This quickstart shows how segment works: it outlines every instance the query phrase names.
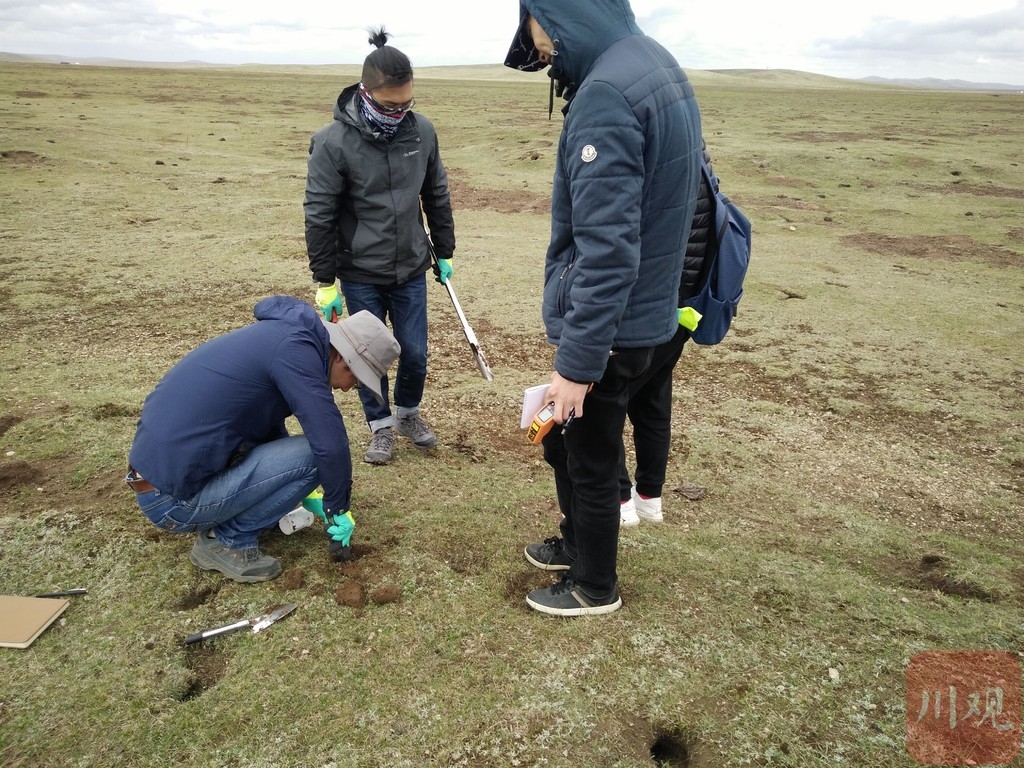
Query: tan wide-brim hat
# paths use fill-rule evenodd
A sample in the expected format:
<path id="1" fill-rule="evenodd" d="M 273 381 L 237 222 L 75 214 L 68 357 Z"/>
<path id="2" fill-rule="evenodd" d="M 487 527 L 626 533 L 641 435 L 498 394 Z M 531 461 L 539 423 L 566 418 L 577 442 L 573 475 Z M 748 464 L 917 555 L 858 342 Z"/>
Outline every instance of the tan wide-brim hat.
<path id="1" fill-rule="evenodd" d="M 400 345 L 385 324 L 370 312 L 363 310 L 336 322 L 330 322 L 320 317 L 328 332 L 331 344 L 345 361 L 361 385 L 372 392 L 378 403 L 383 404 L 382 381 L 390 366 L 400 355 Z"/>

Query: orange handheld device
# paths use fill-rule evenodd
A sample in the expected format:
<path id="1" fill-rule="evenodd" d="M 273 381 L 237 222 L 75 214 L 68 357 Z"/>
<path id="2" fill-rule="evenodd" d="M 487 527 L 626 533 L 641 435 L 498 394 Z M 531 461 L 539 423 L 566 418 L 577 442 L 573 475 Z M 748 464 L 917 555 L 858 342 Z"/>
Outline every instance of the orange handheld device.
<path id="1" fill-rule="evenodd" d="M 544 437 L 555 423 L 553 418 L 554 414 L 554 403 L 552 402 L 547 404 L 536 413 L 527 433 L 527 437 L 530 442 L 535 445 L 539 445 Z"/>

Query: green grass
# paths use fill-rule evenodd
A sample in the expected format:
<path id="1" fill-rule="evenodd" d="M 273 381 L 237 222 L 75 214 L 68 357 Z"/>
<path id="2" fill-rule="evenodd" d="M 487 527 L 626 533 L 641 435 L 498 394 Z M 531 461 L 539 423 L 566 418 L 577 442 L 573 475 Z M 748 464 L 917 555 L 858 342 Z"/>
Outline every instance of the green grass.
<path id="1" fill-rule="evenodd" d="M 436 123 L 452 184 L 458 239 L 454 284 L 496 375 L 492 384 L 479 378 L 444 290 L 431 290 L 431 369 L 424 406 L 441 446 L 422 455 L 403 442 L 388 469 L 359 463 L 367 436 L 356 397 L 338 394 L 355 452 L 356 560 L 331 564 L 317 528 L 263 541 L 287 572 L 267 585 L 239 585 L 190 566 L 187 540 L 151 528 L 119 481 L 142 400 L 170 365 L 195 345 L 250 321 L 252 304 L 271 292 L 310 297 L 301 208 L 309 135 L 328 120 L 336 94 L 356 76 L 350 68 L 132 69 L 1 64 L 0 83 L 0 592 L 17 595 L 82 585 L 90 589 L 28 649 L 0 652 L 0 762 L 5 768 L 187 764 L 207 766 L 912 766 L 905 739 L 904 671 L 911 656 L 923 650 L 1022 650 L 1022 475 L 1024 448 L 1021 174 L 1024 103 L 1016 96 L 900 90 L 782 72 L 693 72 L 715 168 L 754 224 L 755 252 L 739 317 L 727 340 L 715 348 L 687 348 L 677 370 L 665 524 L 622 532 L 618 559 L 624 609 L 595 620 L 557 621 L 526 609 L 523 595 L 550 578 L 524 563 L 522 546 L 554 533 L 558 517 L 550 471 L 517 427 L 523 387 L 547 380 L 552 360 L 539 315 L 551 175 L 561 118 L 547 119 L 547 81 L 492 70 L 425 70 L 417 82 L 417 106 Z M 186 649 L 185 635 L 258 613 L 278 602 L 297 602 L 296 612 L 258 636 L 238 633 Z M 335 592 L 357 584 L 368 598 L 361 608 L 338 603 Z M 707 489 L 697 502 L 675 491 L 686 485 Z M 380 589 L 398 590 L 398 601 L 374 602 Z"/>

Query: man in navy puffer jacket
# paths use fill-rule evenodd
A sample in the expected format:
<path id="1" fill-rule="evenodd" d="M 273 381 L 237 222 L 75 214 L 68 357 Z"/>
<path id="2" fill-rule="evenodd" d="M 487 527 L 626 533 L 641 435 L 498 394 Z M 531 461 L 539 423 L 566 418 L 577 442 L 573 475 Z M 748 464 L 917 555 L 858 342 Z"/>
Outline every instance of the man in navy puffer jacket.
<path id="1" fill-rule="evenodd" d="M 505 65 L 532 72 L 548 67 L 555 89 L 567 98 L 552 190 L 552 232 L 546 258 L 543 317 L 549 341 L 557 347 L 548 397 L 554 404 L 556 426 L 544 440 L 545 460 L 553 467 L 563 535 L 526 547 L 526 559 L 540 568 L 567 572 L 559 584 L 529 593 L 527 603 L 543 613 L 567 616 L 608 613 L 620 607 L 616 569 L 619 520 L 619 459 L 630 384 L 648 371 L 655 346 L 671 340 L 678 327 L 677 294 L 700 176 L 701 132 L 699 111 L 689 80 L 670 53 L 640 30 L 627 0 L 593 0 L 582 4 L 555 0 L 521 0 L 519 26 Z"/>

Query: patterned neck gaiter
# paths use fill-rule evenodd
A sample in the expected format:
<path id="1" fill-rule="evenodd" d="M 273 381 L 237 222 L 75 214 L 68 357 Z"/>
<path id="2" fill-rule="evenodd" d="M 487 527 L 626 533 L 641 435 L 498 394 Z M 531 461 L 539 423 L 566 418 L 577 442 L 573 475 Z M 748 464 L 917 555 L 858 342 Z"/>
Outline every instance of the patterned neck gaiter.
<path id="1" fill-rule="evenodd" d="M 361 115 L 370 128 L 380 134 L 388 141 L 392 140 L 407 112 L 397 115 L 391 115 L 380 112 L 370 99 L 366 89 L 360 84 L 359 92 L 360 98 L 359 110 Z"/>

